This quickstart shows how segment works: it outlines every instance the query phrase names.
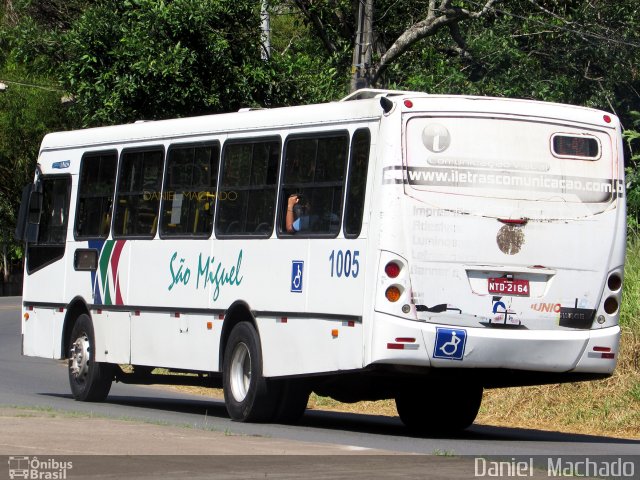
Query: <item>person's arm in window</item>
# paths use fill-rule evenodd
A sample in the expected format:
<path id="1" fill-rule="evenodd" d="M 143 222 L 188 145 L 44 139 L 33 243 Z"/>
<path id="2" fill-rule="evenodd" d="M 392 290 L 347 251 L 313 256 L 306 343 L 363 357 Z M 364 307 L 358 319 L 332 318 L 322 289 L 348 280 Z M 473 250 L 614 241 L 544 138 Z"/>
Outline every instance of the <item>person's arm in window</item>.
<path id="1" fill-rule="evenodd" d="M 294 212 L 293 208 L 299 200 L 297 195 L 291 195 L 288 199 L 288 203 L 287 208 L 285 226 L 286 224 L 286 231 L 289 233 L 294 233 L 297 231 L 294 227 L 294 220 L 295 222 Z"/>

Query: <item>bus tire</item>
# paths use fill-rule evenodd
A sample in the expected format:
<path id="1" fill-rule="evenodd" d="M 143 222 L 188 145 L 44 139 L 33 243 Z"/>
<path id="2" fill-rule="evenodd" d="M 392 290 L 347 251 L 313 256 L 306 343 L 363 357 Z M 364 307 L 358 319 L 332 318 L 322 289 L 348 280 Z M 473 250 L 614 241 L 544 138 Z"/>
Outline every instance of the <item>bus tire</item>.
<path id="1" fill-rule="evenodd" d="M 472 384 L 462 384 L 438 383 L 426 390 L 407 390 L 400 393 L 396 398 L 396 407 L 400 418 L 407 428 L 417 433 L 446 434 L 456 433 L 469 427 L 474 421 L 481 405 L 483 390 L 482 385 Z"/>
<path id="2" fill-rule="evenodd" d="M 260 340 L 255 328 L 249 322 L 240 322 L 232 330 L 225 347 L 223 365 L 223 389 L 226 408 L 231 419 L 235 421 L 248 422 L 267 422 L 273 420 L 280 395 L 280 384 L 265 379 L 262 374 L 262 358 Z"/>
<path id="3" fill-rule="evenodd" d="M 304 380 L 294 379 L 289 379 L 285 380 L 281 380 L 281 398 L 276 411 L 275 420 L 277 423 L 290 424 L 294 424 L 298 422 L 306 410 L 311 390 L 308 382 Z"/>
<path id="4" fill-rule="evenodd" d="M 73 327 L 70 339 L 70 348 L 68 364 L 68 374 L 71 391 L 74 399 L 79 401 L 94 402 L 101 402 L 108 396 L 114 375 L 114 365 L 94 361 L 95 335 L 92 321 L 88 315 L 82 314 L 77 319 Z"/>

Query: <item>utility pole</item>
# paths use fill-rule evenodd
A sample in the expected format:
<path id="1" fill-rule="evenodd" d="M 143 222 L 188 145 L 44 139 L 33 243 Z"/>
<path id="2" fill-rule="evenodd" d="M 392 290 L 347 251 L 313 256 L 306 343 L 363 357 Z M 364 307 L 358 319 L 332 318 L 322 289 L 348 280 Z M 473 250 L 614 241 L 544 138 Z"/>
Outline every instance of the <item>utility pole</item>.
<path id="1" fill-rule="evenodd" d="M 372 65 L 373 31 L 373 0 L 359 0 L 359 6 L 357 14 L 357 31 L 353 57 L 352 70 L 351 93 L 361 88 L 367 88 L 371 86 L 370 81 L 370 69 Z"/>

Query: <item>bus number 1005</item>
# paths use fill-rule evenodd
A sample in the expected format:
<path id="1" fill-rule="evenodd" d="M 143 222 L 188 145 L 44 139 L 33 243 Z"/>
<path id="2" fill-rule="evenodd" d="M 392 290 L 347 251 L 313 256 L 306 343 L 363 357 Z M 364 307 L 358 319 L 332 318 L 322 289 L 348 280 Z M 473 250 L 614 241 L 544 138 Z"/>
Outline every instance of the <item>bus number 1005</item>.
<path id="1" fill-rule="evenodd" d="M 331 265 L 331 277 L 351 277 L 356 278 L 359 273 L 359 251 L 357 250 L 352 251 L 348 250 L 343 251 L 341 250 L 333 250 L 330 255 L 329 258 Z"/>

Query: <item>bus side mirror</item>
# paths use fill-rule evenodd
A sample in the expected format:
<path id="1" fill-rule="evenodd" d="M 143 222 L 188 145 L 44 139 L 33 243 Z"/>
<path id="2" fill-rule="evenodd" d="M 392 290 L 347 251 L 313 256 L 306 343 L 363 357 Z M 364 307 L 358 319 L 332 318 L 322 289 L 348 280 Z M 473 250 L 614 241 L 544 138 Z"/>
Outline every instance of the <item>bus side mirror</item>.
<path id="1" fill-rule="evenodd" d="M 24 187 L 18 216 L 15 234 L 15 239 L 24 242 L 31 243 L 35 243 L 37 240 L 42 209 L 43 201 L 43 196 L 42 192 L 38 191 L 33 188 L 33 184 L 29 184 Z"/>

